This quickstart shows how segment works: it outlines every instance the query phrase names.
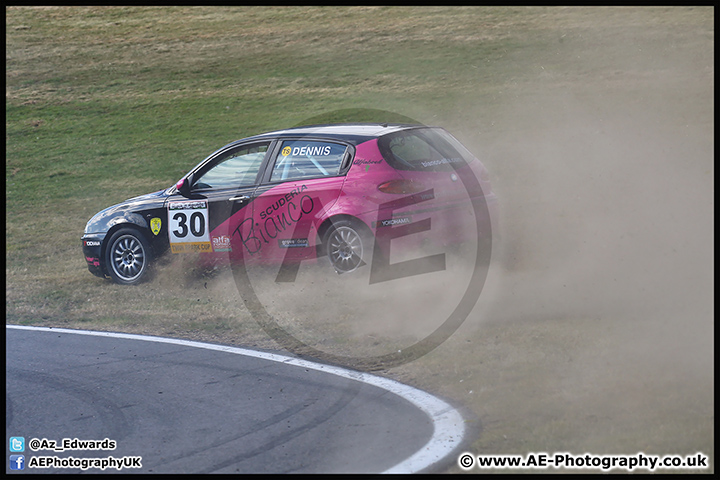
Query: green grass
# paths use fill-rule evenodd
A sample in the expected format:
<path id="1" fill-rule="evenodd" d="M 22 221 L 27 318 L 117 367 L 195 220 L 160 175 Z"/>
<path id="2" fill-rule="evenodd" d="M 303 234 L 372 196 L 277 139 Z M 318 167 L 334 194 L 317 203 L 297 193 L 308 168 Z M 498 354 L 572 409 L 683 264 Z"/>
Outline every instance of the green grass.
<path id="1" fill-rule="evenodd" d="M 17 269 L 40 269 L 49 257 L 60 258 L 65 269 L 82 268 L 76 246 L 85 221 L 100 208 L 133 196 L 167 187 L 207 155 L 227 142 L 264 131 L 317 121 L 382 120 L 412 119 L 431 124 L 434 116 L 448 110 L 462 92 L 477 85 L 476 71 L 470 65 L 493 60 L 509 41 L 510 30 L 495 32 L 494 19 L 508 14 L 504 9 L 464 10 L 401 8 L 144 8 L 94 7 L 72 8 L 40 7 L 7 9 L 6 114 L 6 205 L 10 235 L 6 236 L 8 252 L 24 252 L 7 258 L 11 282 Z M 54 242 L 37 242 L 39 232 L 52 232 Z M 477 35 L 477 24 L 488 26 L 487 32 Z"/>
<path id="2" fill-rule="evenodd" d="M 7 7 L 6 12 L 6 315 L 8 323 L 147 333 L 265 348 L 277 348 L 242 305 L 226 272 L 214 275 L 194 270 L 189 259 L 159 265 L 154 281 L 132 288 L 114 285 L 88 274 L 79 244 L 86 221 L 100 209 L 131 197 L 168 187 L 214 150 L 231 141 L 265 131 L 308 123 L 356 121 L 411 121 L 444 126 L 489 159 L 488 164 L 500 187 L 515 193 L 531 189 L 538 180 L 559 174 L 531 161 L 522 162 L 511 146 L 525 138 L 539 144 L 553 122 L 574 123 L 542 107 L 582 98 L 590 84 L 602 93 L 587 116 L 602 114 L 607 97 L 637 103 L 651 94 L 646 83 L 667 74 L 660 58 L 686 48 L 701 59 L 712 56 L 713 12 L 711 8 L 337 7 Z M 692 378 L 654 380 L 654 371 L 636 383 L 612 376 L 612 349 L 602 340 L 623 331 L 624 323 L 616 318 L 597 319 L 571 313 L 536 322 L 490 323 L 476 332 L 460 333 L 419 361 L 383 373 L 443 395 L 466 408 L 482 431 L 468 451 L 499 454 L 561 451 L 603 453 L 713 453 L 713 410 L 705 390 L 696 396 L 682 394 L 698 389 Z M 595 380 L 607 383 L 607 396 L 599 397 L 590 380 L 571 382 L 583 362 L 590 363 Z M 340 326 L 326 338 L 337 338 L 340 346 L 348 326 Z M 517 210 L 551 204 L 539 196 Z M 682 117 L 682 128 L 703 122 Z M 567 183 L 587 181 L 587 177 L 574 177 Z"/>

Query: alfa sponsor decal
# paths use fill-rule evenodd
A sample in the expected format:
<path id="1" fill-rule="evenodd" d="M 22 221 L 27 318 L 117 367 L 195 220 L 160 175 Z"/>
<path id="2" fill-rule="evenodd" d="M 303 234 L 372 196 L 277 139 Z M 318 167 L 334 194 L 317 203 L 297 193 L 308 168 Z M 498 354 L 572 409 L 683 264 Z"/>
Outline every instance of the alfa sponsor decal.
<path id="1" fill-rule="evenodd" d="M 232 251 L 231 240 L 230 236 L 223 235 L 218 237 L 212 237 L 212 243 L 213 251 L 215 252 L 228 251 Z"/>

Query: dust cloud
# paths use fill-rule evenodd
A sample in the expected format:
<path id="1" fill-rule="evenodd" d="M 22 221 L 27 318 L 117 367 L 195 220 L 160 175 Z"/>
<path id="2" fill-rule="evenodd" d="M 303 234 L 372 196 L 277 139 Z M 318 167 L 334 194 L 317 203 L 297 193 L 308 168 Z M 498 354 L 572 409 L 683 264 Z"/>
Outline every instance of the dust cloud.
<path id="1" fill-rule="evenodd" d="M 546 79 L 548 90 L 518 95 L 503 119 L 506 125 L 514 124 L 512 131 L 500 133 L 487 162 L 498 177 L 494 184 L 501 201 L 498 252 L 513 294 L 522 288 L 526 302 L 499 302 L 500 311 L 490 313 L 489 318 L 521 316 L 525 314 L 606 317 L 623 317 L 635 321 L 628 325 L 628 337 L 644 337 L 659 347 L 683 338 L 696 338 L 689 351 L 711 347 L 713 283 L 713 109 L 712 64 L 707 56 L 693 63 L 679 51 L 672 55 L 656 44 L 635 46 L 635 54 L 626 62 L 635 64 L 632 71 L 614 74 L 612 78 L 590 78 L 558 88 L 555 79 Z M 643 332 L 634 331 L 632 323 Z"/>
<path id="2" fill-rule="evenodd" d="M 587 402 L 593 409 L 616 415 L 624 407 L 643 420 L 650 410 L 665 408 L 670 415 L 697 414 L 688 431 L 712 420 L 714 360 L 714 79 L 712 35 L 698 35 L 694 43 L 669 30 L 663 34 L 577 35 L 527 63 L 528 77 L 513 80 L 494 96 L 495 103 L 462 132 L 462 138 L 488 167 L 500 207 L 491 271 L 480 302 L 460 333 L 463 338 L 481 338 L 486 331 L 541 331 L 545 324 L 549 337 L 572 331 L 573 345 L 561 345 L 569 363 L 539 362 L 532 371 L 549 385 L 547 391 L 563 392 L 568 402 Z M 561 55 L 573 59 L 565 70 L 546 68 Z M 542 350 L 545 346 L 517 340 L 515 347 Z M 547 352 L 558 347 L 547 341 Z"/>
<path id="3" fill-rule="evenodd" d="M 474 271 L 477 243 L 460 247 L 434 246 L 423 248 L 410 248 L 404 245 L 404 237 L 393 239 L 389 263 L 394 266 L 404 261 L 421 261 L 427 257 L 442 253 L 445 257 L 445 268 L 438 271 L 374 283 L 369 280 L 373 256 L 366 257 L 367 264 L 350 274 L 336 274 L 326 257 L 301 264 L 297 278 L 291 283 L 277 283 L 275 277 L 278 266 L 248 267 L 248 275 L 253 293 L 273 320 L 290 335 L 313 348 L 332 355 L 342 357 L 368 358 L 391 354 L 407 348 L 431 335 L 446 322 L 462 300 Z"/>

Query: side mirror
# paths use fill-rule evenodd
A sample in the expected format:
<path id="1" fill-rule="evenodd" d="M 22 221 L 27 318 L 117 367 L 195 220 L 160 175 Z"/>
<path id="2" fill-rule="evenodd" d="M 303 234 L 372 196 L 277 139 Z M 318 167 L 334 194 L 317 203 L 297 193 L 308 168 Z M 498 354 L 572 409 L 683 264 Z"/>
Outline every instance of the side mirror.
<path id="1" fill-rule="evenodd" d="M 189 199 L 191 194 L 190 191 L 191 183 L 191 179 L 189 176 L 183 178 L 177 182 L 175 186 L 179 194 Z"/>

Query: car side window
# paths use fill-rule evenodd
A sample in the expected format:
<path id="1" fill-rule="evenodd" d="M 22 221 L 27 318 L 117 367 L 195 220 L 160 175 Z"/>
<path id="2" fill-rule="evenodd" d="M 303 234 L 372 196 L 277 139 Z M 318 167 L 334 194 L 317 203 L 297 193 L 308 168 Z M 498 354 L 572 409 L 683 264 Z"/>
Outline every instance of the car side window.
<path id="1" fill-rule="evenodd" d="M 334 176 L 338 175 L 342 166 L 347 148 L 345 145 L 329 142 L 299 140 L 283 141 L 269 180 L 273 182 L 294 180 L 308 178 L 318 178 Z"/>
<path id="2" fill-rule="evenodd" d="M 193 190 L 216 189 L 235 188 L 254 185 L 270 143 L 262 143 L 231 150 L 223 154 L 212 167 L 205 171 L 193 184 Z"/>
<path id="3" fill-rule="evenodd" d="M 472 154 L 450 135 L 442 129 L 419 128 L 408 131 L 389 134 L 379 139 L 378 146 L 383 156 L 393 168 L 404 170 L 435 171 L 450 171 L 473 160 Z"/>

